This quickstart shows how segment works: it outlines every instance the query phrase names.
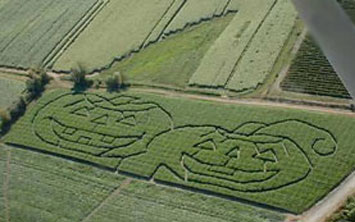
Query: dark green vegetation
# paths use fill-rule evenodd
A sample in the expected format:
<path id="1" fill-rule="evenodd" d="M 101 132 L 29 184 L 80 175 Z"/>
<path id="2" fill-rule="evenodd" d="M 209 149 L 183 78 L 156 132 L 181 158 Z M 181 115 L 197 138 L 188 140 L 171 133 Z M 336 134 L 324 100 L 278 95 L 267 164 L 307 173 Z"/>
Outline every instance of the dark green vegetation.
<path id="1" fill-rule="evenodd" d="M 136 54 L 118 63 L 108 70 L 101 74 L 98 78 L 102 79 L 113 73 L 118 72 L 126 76 L 129 83 L 138 83 L 146 85 L 167 85 L 175 87 L 185 88 L 188 84 L 189 79 L 198 67 L 203 56 L 233 18 L 234 14 L 220 18 L 216 18 L 213 20 L 200 25 L 188 28 L 183 31 L 166 38 L 166 39 L 150 46 Z"/>
<path id="2" fill-rule="evenodd" d="M 4 0 L 0 2 L 0 25 L 1 29 L 0 36 L 0 66 L 28 68 L 33 65 L 42 65 L 46 63 L 46 59 L 51 59 L 61 48 L 64 45 L 67 38 L 73 32 L 78 31 L 76 25 L 80 24 L 80 20 L 85 16 L 87 12 L 94 8 L 99 1 L 91 0 L 65 0 L 61 1 L 53 0 Z"/>
<path id="3" fill-rule="evenodd" d="M 236 105 L 225 105 L 214 103 L 171 98 L 133 93 L 102 93 L 72 94 L 66 91 L 55 91 L 45 95 L 13 128 L 5 138 L 5 142 L 23 147 L 27 147 L 65 156 L 115 170 L 166 183 L 190 187 L 220 195 L 226 195 L 263 203 L 298 213 L 308 208 L 327 193 L 347 175 L 351 172 L 355 159 L 352 145 L 355 120 L 348 117 L 314 113 L 296 110 L 288 110 Z"/>
<path id="4" fill-rule="evenodd" d="M 349 99 L 350 96 L 329 62 L 313 38 L 308 34 L 292 64 L 288 74 L 281 84 L 282 89 L 288 91 L 319 95 L 336 97 Z M 348 13 L 351 18 L 355 21 L 355 0 L 338 0 Z"/>
<path id="5" fill-rule="evenodd" d="M 330 222 L 355 222 L 355 196 L 351 196 L 347 201 L 344 207 L 343 207 L 327 221 Z"/>
<path id="6" fill-rule="evenodd" d="M 197 221 L 216 222 L 238 221 L 249 222 L 273 222 L 282 221 L 282 217 L 278 214 L 237 203 L 217 198 L 207 197 L 201 194 L 196 194 L 139 182 L 133 181 L 118 192 L 114 192 L 128 179 L 109 172 L 85 165 L 38 153 L 4 146 L 0 146 L 0 221 L 23 222 L 70 222 L 83 221 L 91 212 L 92 216 L 87 222 L 140 221 L 155 222 L 173 220 L 179 222 L 193 222 Z M 106 199 L 108 200 L 97 211 L 93 212 Z"/>

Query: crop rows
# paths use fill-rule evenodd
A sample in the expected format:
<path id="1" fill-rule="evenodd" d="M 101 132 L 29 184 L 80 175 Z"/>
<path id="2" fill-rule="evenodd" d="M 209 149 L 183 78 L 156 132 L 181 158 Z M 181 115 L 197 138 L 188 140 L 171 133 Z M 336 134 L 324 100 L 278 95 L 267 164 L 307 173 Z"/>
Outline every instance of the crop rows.
<path id="1" fill-rule="evenodd" d="M 353 135 L 349 134 L 343 135 L 343 131 L 353 132 L 354 123 L 348 118 L 273 109 L 241 106 L 229 106 L 148 95 L 132 94 L 108 94 L 100 93 L 74 94 L 64 91 L 56 91 L 46 95 L 18 122 L 4 139 L 6 143 L 24 148 L 29 148 L 115 170 L 148 179 L 153 179 L 159 182 L 197 189 L 217 195 L 242 198 L 263 203 L 295 212 L 299 212 L 307 208 L 324 195 L 350 171 L 354 163 L 354 153 L 351 146 Z M 198 111 L 205 110 L 197 115 L 190 114 Z M 330 170 L 329 165 L 336 166 Z M 314 181 L 322 182 L 316 185 Z"/>
<path id="2" fill-rule="evenodd" d="M 296 13 L 291 3 L 287 1 L 271 1 L 242 1 L 232 2 L 236 5 L 239 5 L 239 10 L 234 19 L 221 35 L 205 56 L 197 70 L 190 80 L 189 84 L 193 86 L 220 88 L 225 88 L 234 91 L 241 92 L 255 89 L 262 84 L 271 71 L 279 55 L 293 28 L 296 17 Z"/>
<path id="3" fill-rule="evenodd" d="M 232 72 L 236 62 L 241 58 L 243 52 L 256 31 L 275 1 L 273 0 L 260 2 L 256 1 L 251 2 L 249 1 L 233 1 L 235 2 L 239 2 L 238 12 L 225 30 L 211 47 L 204 57 L 199 67 L 190 79 L 189 84 L 194 85 L 211 87 L 211 86 L 223 88 Z"/>
<path id="4" fill-rule="evenodd" d="M 313 38 L 309 35 L 307 35 L 299 50 L 296 57 L 293 62 L 287 75 L 281 84 L 281 88 L 286 91 L 304 93 L 316 95 L 329 96 L 348 99 L 351 97 L 331 65 Z M 342 0 L 344 1 L 339 1 L 348 13 L 351 18 L 355 21 L 355 0 Z"/>
<path id="5" fill-rule="evenodd" d="M 230 0 L 207 0 L 201 5 L 197 0 L 171 0 L 165 1 L 161 0 L 147 1 L 143 2 L 139 1 L 118 0 L 109 2 L 87 28 L 59 59 L 54 66 L 54 70 L 67 71 L 79 63 L 85 66 L 89 71 L 98 70 L 110 67 L 114 61 L 124 58 L 135 52 L 139 52 L 143 48 L 152 43 L 159 41 L 165 36 L 180 31 L 190 25 L 215 16 L 222 16 L 225 11 L 232 10 L 228 8 Z"/>
<path id="6" fill-rule="evenodd" d="M 61 48 L 57 45 L 63 44 L 62 39 L 71 32 L 74 27 L 89 10 L 97 4 L 98 0 L 67 0 L 61 1 L 49 0 L 14 0 L 12 1 L 6 1 L 0 5 L 0 24 L 1 28 L 0 39 L 0 66 L 27 68 L 34 65 L 42 65 L 44 61 L 47 57 L 56 47 Z"/>

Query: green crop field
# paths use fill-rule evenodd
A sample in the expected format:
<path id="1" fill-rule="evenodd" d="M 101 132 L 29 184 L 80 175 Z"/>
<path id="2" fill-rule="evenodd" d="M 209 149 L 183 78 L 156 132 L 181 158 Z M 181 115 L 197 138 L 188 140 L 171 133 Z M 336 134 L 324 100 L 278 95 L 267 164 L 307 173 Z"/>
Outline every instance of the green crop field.
<path id="1" fill-rule="evenodd" d="M 64 0 L 60 1 L 52 0 L 14 0 L 10 1 L 0 1 L 0 25 L 1 29 L 0 36 L 0 66 L 27 68 L 34 65 L 43 65 L 46 59 L 60 50 L 65 43 L 66 36 L 75 30 L 77 23 L 93 8 L 97 5 L 98 0 Z"/>
<path id="2" fill-rule="evenodd" d="M 260 24 L 264 19 L 274 3 L 274 0 L 261 1 L 252 1 L 243 0 L 241 1 L 234 1 L 239 4 L 236 6 L 239 10 L 239 11 L 229 25 L 211 47 L 204 57 L 199 67 L 190 80 L 190 85 L 193 85 L 223 87 L 227 81 L 233 70 L 237 61 L 238 61 Z"/>
<path id="3" fill-rule="evenodd" d="M 208 198 L 201 194 L 195 194 L 136 181 L 132 182 L 111 198 L 108 197 L 125 182 L 126 178 L 109 172 L 85 165 L 38 153 L 4 146 L 0 146 L 0 220 L 15 222 L 33 221 L 40 222 L 65 222 L 82 221 L 92 212 L 92 216 L 87 222 L 112 222 L 117 220 L 126 222 L 141 221 L 154 222 L 171 220 L 189 222 L 201 221 L 212 222 L 240 222 L 275 222 L 282 221 L 282 216 L 272 212 L 218 198 Z M 93 211 L 106 199 L 110 200 L 97 211 Z"/>
<path id="4" fill-rule="evenodd" d="M 294 26 L 296 19 L 296 13 L 290 1 L 279 1 L 271 0 L 269 1 L 238 1 L 240 11 L 211 48 L 202 61 L 200 66 L 190 80 L 190 85 L 195 86 L 221 88 L 225 88 L 232 91 L 241 92 L 250 91 L 255 89 L 264 82 L 270 73 L 278 57 Z"/>
<path id="5" fill-rule="evenodd" d="M 145 46 L 152 42 L 156 42 L 165 36 L 185 28 L 188 25 L 200 22 L 201 19 L 208 19 L 216 15 L 222 15 L 228 8 L 230 1 L 224 0 L 207 0 L 201 5 L 199 0 L 160 0 L 146 1 L 119 0 L 115 1 L 110 1 L 79 37 L 58 60 L 54 67 L 55 70 L 68 70 L 79 63 L 91 71 L 110 66 L 114 60 L 118 60 L 140 50 Z"/>
<path id="6" fill-rule="evenodd" d="M 4 109 L 11 105 L 14 101 L 16 101 L 21 94 L 25 89 L 25 82 L 20 80 L 17 80 L 4 77 L 0 75 L 0 109 Z"/>
<path id="7" fill-rule="evenodd" d="M 352 139 L 354 135 L 355 120 L 346 116 L 296 110 L 240 105 L 232 105 L 170 97 L 157 96 L 132 92 L 124 93 L 95 93 L 73 94 L 64 90 L 58 90 L 47 94 L 17 123 L 13 126 L 11 132 L 4 137 L 6 143 L 25 148 L 31 148 L 69 157 L 155 181 L 205 191 L 216 195 L 240 198 L 269 205 L 298 213 L 307 209 L 326 194 L 354 169 L 355 155 Z"/>
<path id="8" fill-rule="evenodd" d="M 190 78 L 198 67 L 201 60 L 211 45 L 230 22 L 234 15 L 232 14 L 220 18 L 216 18 L 212 21 L 201 24 L 201 25 L 188 28 L 176 35 L 169 36 L 164 40 L 150 46 L 134 56 L 126 59 L 116 64 L 110 69 L 102 73 L 95 78 L 103 80 L 114 73 L 118 72 L 127 78 L 126 82 L 147 85 L 165 85 L 183 88 L 187 87 Z"/>
<path id="9" fill-rule="evenodd" d="M 182 222 L 194 222 L 198 221 L 209 222 L 275 222 L 281 222 L 284 218 L 276 213 L 248 206 L 235 202 L 213 197 L 206 197 L 205 195 L 197 193 L 189 193 L 174 189 L 164 188 L 151 184 L 134 181 L 125 189 L 121 190 L 120 195 L 112 199 L 89 221 L 92 222 L 116 222 L 118 218 L 126 222 L 136 221 L 159 222 L 171 221 Z"/>
<path id="10" fill-rule="evenodd" d="M 316 95 L 329 96 L 348 99 L 351 98 L 340 79 L 323 53 L 311 36 L 308 34 L 302 45 L 293 62 L 287 75 L 281 84 L 283 90 L 287 91 L 311 94 Z M 351 17 L 355 23 L 355 0 L 338 0 Z"/>

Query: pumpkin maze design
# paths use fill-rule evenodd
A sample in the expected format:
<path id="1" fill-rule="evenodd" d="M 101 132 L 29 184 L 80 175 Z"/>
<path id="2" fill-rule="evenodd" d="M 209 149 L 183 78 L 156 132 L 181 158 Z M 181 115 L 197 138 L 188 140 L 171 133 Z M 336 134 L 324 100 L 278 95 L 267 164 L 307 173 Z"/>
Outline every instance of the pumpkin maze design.
<path id="1" fill-rule="evenodd" d="M 296 119 L 289 119 L 271 123 L 255 122 L 246 122 L 233 129 L 227 129 L 222 126 L 193 124 L 175 125 L 173 115 L 158 103 L 137 97 L 120 94 L 109 97 L 98 94 L 84 93 L 82 94 L 67 94 L 57 97 L 40 108 L 32 118 L 32 129 L 37 138 L 48 145 L 98 158 L 118 160 L 117 170 L 141 176 L 146 178 L 172 182 L 172 178 L 179 183 L 196 186 L 227 189 L 231 191 L 252 193 L 265 192 L 280 189 L 300 182 L 306 179 L 313 171 L 317 162 L 324 158 L 331 157 L 337 150 L 337 140 L 330 131 L 304 121 Z"/>

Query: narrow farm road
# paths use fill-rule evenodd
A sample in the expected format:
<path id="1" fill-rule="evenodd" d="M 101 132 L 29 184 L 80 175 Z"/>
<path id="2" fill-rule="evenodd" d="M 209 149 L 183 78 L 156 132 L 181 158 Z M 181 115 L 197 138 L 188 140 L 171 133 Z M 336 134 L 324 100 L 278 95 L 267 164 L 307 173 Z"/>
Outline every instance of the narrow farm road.
<path id="1" fill-rule="evenodd" d="M 93 216 L 103 207 L 111 200 L 115 197 L 119 195 L 122 189 L 126 188 L 130 184 L 132 180 L 131 178 L 126 178 L 119 187 L 115 190 L 104 200 L 89 214 L 80 222 L 89 222 L 92 217 Z"/>
<path id="2" fill-rule="evenodd" d="M 309 210 L 302 215 L 299 221 L 304 222 L 323 222 L 345 203 L 348 197 L 355 194 L 355 172 L 353 172 L 347 179 L 343 181 L 344 182 L 325 197 L 325 198 Z"/>
<path id="3" fill-rule="evenodd" d="M 179 97 L 191 99 L 210 101 L 215 102 L 219 102 L 229 104 L 252 105 L 259 106 L 263 106 L 283 108 L 289 108 L 310 111 L 324 112 L 326 113 L 344 115 L 355 117 L 355 113 L 350 111 L 351 110 L 339 109 L 331 108 L 319 106 L 315 106 L 299 104 L 294 104 L 277 102 L 269 101 L 261 99 L 238 99 L 219 97 L 210 96 L 194 94 L 188 94 L 190 93 L 172 91 L 157 89 L 150 88 L 146 88 L 132 87 L 132 91 L 152 93 L 158 94 L 166 96 Z"/>

